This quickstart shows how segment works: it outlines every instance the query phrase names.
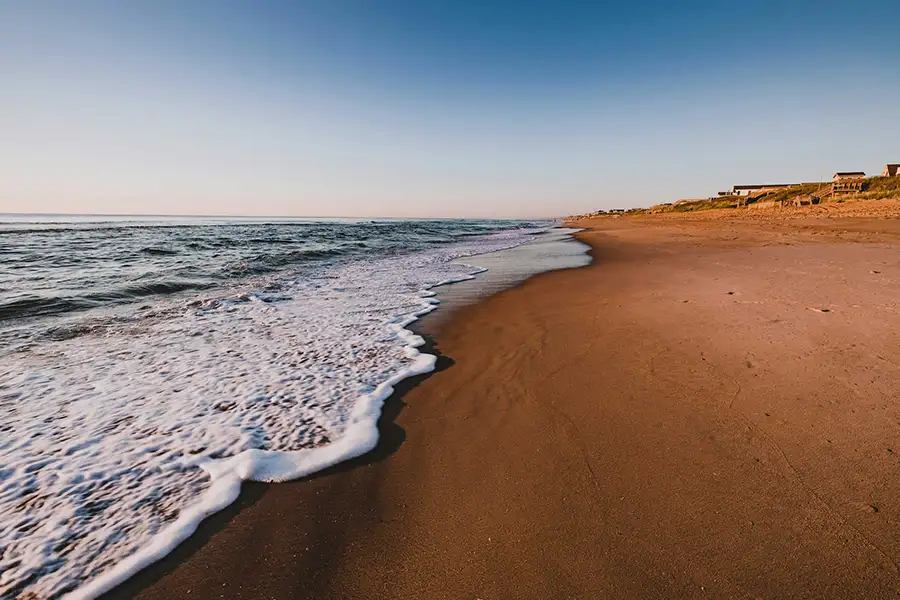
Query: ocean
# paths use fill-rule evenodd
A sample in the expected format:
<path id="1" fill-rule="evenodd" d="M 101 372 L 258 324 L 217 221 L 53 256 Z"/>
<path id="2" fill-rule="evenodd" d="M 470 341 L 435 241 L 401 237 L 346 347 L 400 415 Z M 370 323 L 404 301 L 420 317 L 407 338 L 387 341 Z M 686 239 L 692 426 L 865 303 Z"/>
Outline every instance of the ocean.
<path id="1" fill-rule="evenodd" d="M 552 222 L 460 220 L 349 220 L 0 216 L 0 597 L 31 593 L 40 598 L 96 596 L 167 553 L 192 532 L 203 518 L 235 500 L 242 480 L 281 481 L 301 477 L 370 450 L 378 441 L 376 418 L 398 380 L 432 370 L 435 358 L 416 350 L 424 341 L 407 326 L 436 307 L 435 286 L 473 278 L 479 272 L 478 255 L 514 248 L 548 235 L 560 237 Z"/>

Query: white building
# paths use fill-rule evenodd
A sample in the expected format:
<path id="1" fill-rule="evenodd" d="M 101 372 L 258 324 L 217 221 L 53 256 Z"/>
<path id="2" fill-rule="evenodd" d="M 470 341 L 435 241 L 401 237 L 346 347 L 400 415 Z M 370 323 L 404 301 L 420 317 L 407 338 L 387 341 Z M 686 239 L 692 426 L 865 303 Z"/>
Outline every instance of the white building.
<path id="1" fill-rule="evenodd" d="M 747 196 L 754 195 L 760 192 L 771 191 L 773 190 L 794 187 L 799 184 L 761 184 L 757 185 L 737 185 L 733 186 L 732 195 L 739 196 Z"/>

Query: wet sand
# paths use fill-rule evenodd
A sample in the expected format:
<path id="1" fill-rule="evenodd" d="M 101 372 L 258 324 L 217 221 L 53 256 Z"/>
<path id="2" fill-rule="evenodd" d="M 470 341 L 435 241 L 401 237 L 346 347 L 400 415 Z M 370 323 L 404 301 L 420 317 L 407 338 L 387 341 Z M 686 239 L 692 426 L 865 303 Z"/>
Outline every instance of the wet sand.
<path id="1" fill-rule="evenodd" d="M 557 227 L 532 237 L 528 243 L 505 250 L 461 259 L 459 262 L 488 270 L 480 272 L 474 279 L 434 288 L 440 302 L 439 309 L 428 314 L 412 324 L 411 328 L 417 333 L 429 336 L 442 329 L 460 309 L 476 304 L 488 297 L 518 285 L 538 274 L 554 270 L 581 267 L 591 263 L 589 246 L 575 239 L 572 234 L 579 228 Z"/>
<path id="2" fill-rule="evenodd" d="M 441 353 L 438 373 L 408 381 L 385 408 L 382 443 L 374 453 L 304 481 L 270 486 L 248 485 L 235 507 L 208 520 L 200 532 L 172 555 L 109 595 L 148 598 L 776 598 L 897 598 L 900 587 L 900 345 L 900 227 L 893 221 L 757 223 L 622 218 L 578 223 L 591 228 L 579 237 L 593 247 L 594 263 L 584 268 L 546 273 L 458 312 L 433 330 L 434 347 Z"/>

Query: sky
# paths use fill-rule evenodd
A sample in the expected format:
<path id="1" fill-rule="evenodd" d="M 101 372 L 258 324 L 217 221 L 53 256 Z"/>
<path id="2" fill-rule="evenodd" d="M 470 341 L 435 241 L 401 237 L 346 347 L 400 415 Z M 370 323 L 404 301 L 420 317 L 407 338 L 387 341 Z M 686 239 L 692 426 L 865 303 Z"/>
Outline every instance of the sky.
<path id="1" fill-rule="evenodd" d="M 546 217 L 710 196 L 733 185 L 823 180 L 839 169 L 879 173 L 885 162 L 900 162 L 900 38 L 896 0 L 708 0 L 592 2 L 377 0 L 274 1 L 182 0 L 0 0 L 0 212 L 124 214 L 416 217 Z"/>

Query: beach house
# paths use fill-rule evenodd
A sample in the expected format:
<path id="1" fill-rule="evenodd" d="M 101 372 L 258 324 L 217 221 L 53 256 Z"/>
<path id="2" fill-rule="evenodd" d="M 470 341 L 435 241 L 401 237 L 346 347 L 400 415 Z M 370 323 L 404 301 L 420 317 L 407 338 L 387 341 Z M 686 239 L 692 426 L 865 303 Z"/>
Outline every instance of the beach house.
<path id="1" fill-rule="evenodd" d="M 887 177 L 900 176 L 900 163 L 887 163 L 881 175 Z"/>
<path id="2" fill-rule="evenodd" d="M 833 179 L 832 191 L 836 193 L 842 193 L 857 192 L 862 190 L 864 186 L 865 173 L 860 171 L 858 172 L 838 172 L 834 174 Z"/>
<path id="3" fill-rule="evenodd" d="M 761 184 L 757 185 L 735 185 L 730 195 L 741 196 L 750 196 L 762 192 L 773 191 L 779 189 L 794 187 L 800 184 Z"/>

